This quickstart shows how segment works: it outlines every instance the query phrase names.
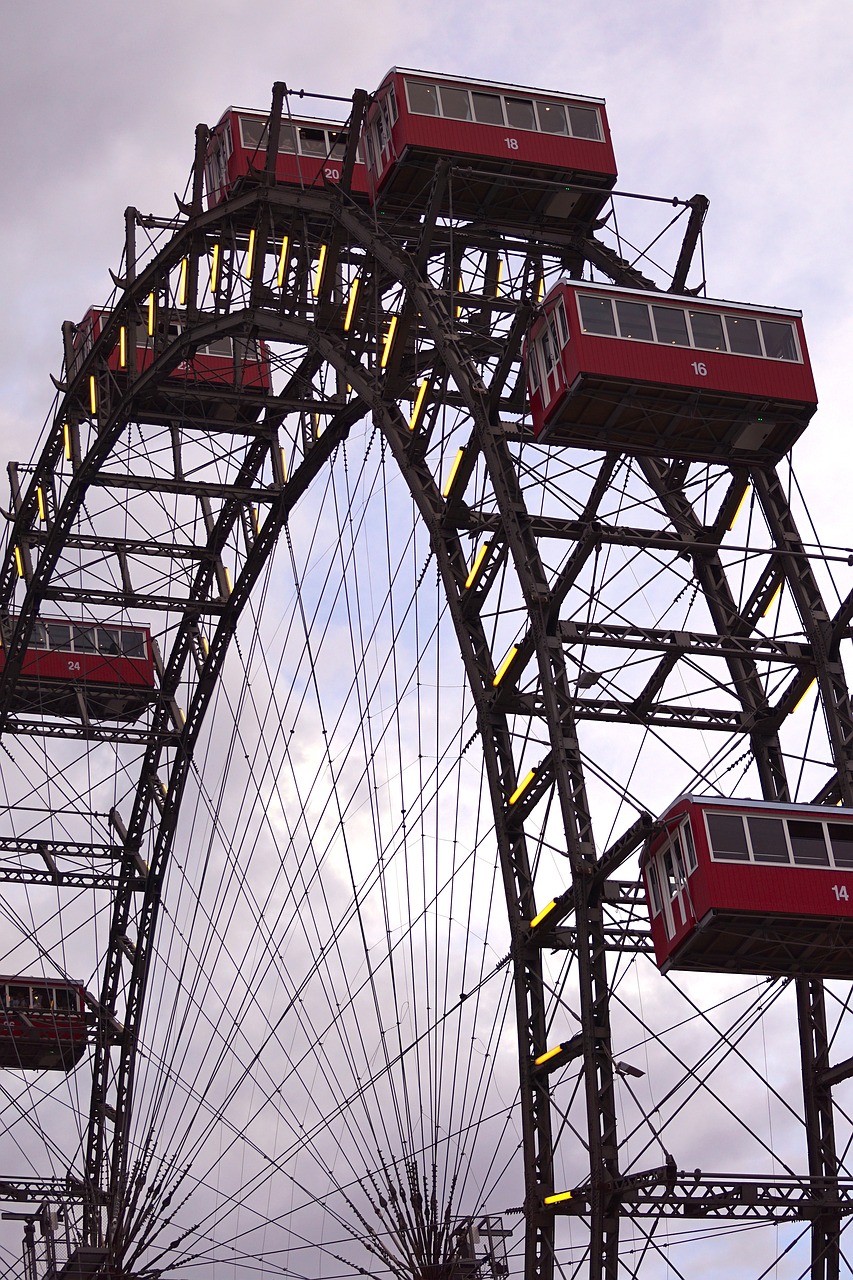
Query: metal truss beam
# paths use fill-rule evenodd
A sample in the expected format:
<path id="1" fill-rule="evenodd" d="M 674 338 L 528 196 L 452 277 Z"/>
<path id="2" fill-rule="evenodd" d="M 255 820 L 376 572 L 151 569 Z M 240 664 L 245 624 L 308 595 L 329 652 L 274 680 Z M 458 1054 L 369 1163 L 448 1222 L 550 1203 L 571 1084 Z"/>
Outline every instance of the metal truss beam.
<path id="1" fill-rule="evenodd" d="M 113 609 L 149 609 L 153 611 L 186 612 L 198 616 L 206 615 L 220 616 L 227 611 L 227 601 L 213 598 L 204 599 L 190 595 L 179 597 L 119 589 L 98 589 L 90 587 L 77 588 L 61 586 L 47 586 L 41 596 L 46 600 L 84 605 L 94 604 Z M 218 558 L 214 555 L 209 554 L 198 558 L 215 563 Z"/>
<path id="2" fill-rule="evenodd" d="M 120 743 L 146 747 L 154 738 L 164 747 L 176 745 L 180 736 L 164 726 L 157 730 L 127 726 L 121 724 L 90 720 L 88 725 L 71 721 L 61 722 L 26 720 L 10 716 L 6 730 L 11 735 L 97 742 Z M 197 609 L 197 613 L 205 612 Z"/>
<path id="3" fill-rule="evenodd" d="M 72 1178 L 40 1178 L 0 1175 L 0 1199 L 13 1202 L 39 1204 L 45 1200 L 54 1202 L 83 1200 L 84 1192 L 82 1185 Z"/>
<path id="4" fill-rule="evenodd" d="M 853 1213 L 853 1181 L 825 1183 L 818 1179 L 765 1179 L 760 1177 L 745 1179 L 675 1172 L 670 1176 L 665 1166 L 660 1170 L 618 1182 L 609 1191 L 614 1209 L 629 1217 L 706 1218 L 776 1222 L 797 1221 L 815 1221 L 827 1213 L 847 1216 Z M 587 1215 L 594 1193 L 591 1188 L 572 1189 L 572 1198 L 559 1206 L 557 1211 L 563 1216 Z"/>
<path id="5" fill-rule="evenodd" d="M 674 647 L 680 654 L 697 657 L 744 658 L 813 667 L 811 644 L 781 640 L 759 636 L 728 636 L 672 629 L 632 627 L 567 621 L 560 624 L 560 634 L 565 642 L 587 646 L 599 646 L 670 652 Z"/>

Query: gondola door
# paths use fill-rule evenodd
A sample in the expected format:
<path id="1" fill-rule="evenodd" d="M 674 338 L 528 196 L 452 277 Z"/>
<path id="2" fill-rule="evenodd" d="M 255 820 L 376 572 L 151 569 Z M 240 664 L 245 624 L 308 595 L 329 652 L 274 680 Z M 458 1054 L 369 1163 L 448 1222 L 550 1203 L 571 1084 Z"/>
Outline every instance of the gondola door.
<path id="1" fill-rule="evenodd" d="M 684 827 L 673 833 L 668 843 L 661 849 L 656 858 L 659 883 L 661 887 L 662 909 L 668 938 L 672 939 L 684 932 L 686 927 L 695 923 L 688 885 L 688 876 L 695 864 L 695 855 L 691 858 L 692 840 L 688 848 L 688 855 L 686 859 L 682 832 L 688 833 L 688 829 Z"/>

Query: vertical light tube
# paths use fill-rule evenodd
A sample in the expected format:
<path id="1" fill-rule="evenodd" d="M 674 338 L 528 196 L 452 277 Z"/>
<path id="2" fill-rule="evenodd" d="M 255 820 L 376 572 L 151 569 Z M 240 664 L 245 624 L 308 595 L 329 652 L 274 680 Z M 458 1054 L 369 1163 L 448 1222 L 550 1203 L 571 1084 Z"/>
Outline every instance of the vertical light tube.
<path id="1" fill-rule="evenodd" d="M 324 243 L 320 248 L 318 260 L 315 272 L 312 290 L 315 300 L 319 295 L 322 281 L 325 262 L 327 247 Z"/>
<path id="2" fill-rule="evenodd" d="M 356 305 L 360 281 L 357 276 L 353 281 L 350 290 L 344 322 L 344 332 L 349 332 L 351 327 Z"/>
<path id="3" fill-rule="evenodd" d="M 383 370 L 386 367 L 389 359 L 391 350 L 398 321 L 398 315 L 393 315 L 390 320 L 384 344 L 380 363 Z"/>
<path id="4" fill-rule="evenodd" d="M 219 282 L 220 260 L 221 245 L 218 242 L 213 245 L 211 256 L 210 269 L 210 290 L 214 295 L 217 291 Z"/>
<path id="5" fill-rule="evenodd" d="M 422 407 L 429 385 L 429 379 L 423 379 L 420 384 L 418 392 L 409 421 L 409 427 L 410 431 L 414 431 L 418 423 Z"/>
<path id="6" fill-rule="evenodd" d="M 284 236 L 282 240 L 277 269 L 277 284 L 279 288 L 283 288 L 284 280 L 286 275 L 288 263 L 289 236 Z"/>

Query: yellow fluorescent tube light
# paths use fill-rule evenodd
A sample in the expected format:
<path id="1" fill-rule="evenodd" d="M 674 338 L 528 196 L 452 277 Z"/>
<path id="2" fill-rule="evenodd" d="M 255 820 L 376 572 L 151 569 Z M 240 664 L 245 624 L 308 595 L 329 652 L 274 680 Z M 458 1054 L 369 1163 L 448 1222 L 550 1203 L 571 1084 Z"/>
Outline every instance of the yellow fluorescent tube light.
<path id="1" fill-rule="evenodd" d="M 449 495 L 458 470 L 464 456 L 464 449 L 460 448 L 457 453 L 442 491 L 442 496 L 446 499 Z"/>
<path id="2" fill-rule="evenodd" d="M 46 522 L 46 508 L 44 492 L 41 486 L 38 486 L 36 492 L 39 518 L 42 522 Z"/>
<path id="3" fill-rule="evenodd" d="M 283 480 L 286 484 L 288 477 L 286 455 L 284 446 L 280 446 L 280 453 L 281 467 Z"/>
<path id="4" fill-rule="evenodd" d="M 357 276 L 351 284 L 346 312 L 343 327 L 345 333 L 350 331 L 355 310 L 360 281 Z"/>
<path id="5" fill-rule="evenodd" d="M 746 501 L 749 496 L 751 486 L 747 485 L 743 495 L 735 511 L 728 528 L 730 532 L 734 527 Z"/>
<path id="6" fill-rule="evenodd" d="M 89 380 L 89 390 L 90 408 L 93 415 L 97 413 L 97 387 L 95 375 L 90 375 Z"/>
<path id="7" fill-rule="evenodd" d="M 245 271 L 245 275 L 247 279 L 252 277 L 254 261 L 256 232 L 254 228 L 250 229 Z"/>
<path id="8" fill-rule="evenodd" d="M 124 370 L 127 366 L 127 333 L 126 326 L 121 325 L 119 335 L 119 366 Z"/>
<path id="9" fill-rule="evenodd" d="M 556 900 L 551 900 L 529 923 L 529 928 L 536 928 L 557 906 Z"/>
<path id="10" fill-rule="evenodd" d="M 763 612 L 762 616 L 766 617 L 769 613 L 780 596 L 783 584 L 780 582 L 770 599 L 766 607 Z"/>
<path id="11" fill-rule="evenodd" d="M 565 1191 L 563 1192 L 554 1194 L 544 1197 L 544 1205 L 553 1205 L 573 1199 L 571 1191 Z"/>
<path id="12" fill-rule="evenodd" d="M 395 315 L 390 319 L 381 357 L 381 368 L 385 368 L 388 362 L 398 321 L 398 317 Z"/>
<path id="13" fill-rule="evenodd" d="M 315 299 L 319 296 L 322 280 L 327 250 L 327 247 L 324 243 L 320 248 L 319 255 L 314 277 L 312 293 Z"/>
<path id="14" fill-rule="evenodd" d="M 71 461 L 72 456 L 71 443 L 71 436 L 69 423 L 65 422 L 63 425 L 63 436 L 65 455 L 66 461 Z"/>
<path id="15" fill-rule="evenodd" d="M 154 337 L 155 321 L 155 305 L 156 307 L 155 293 L 152 291 L 149 295 L 147 302 L 147 332 L 149 337 Z"/>
<path id="16" fill-rule="evenodd" d="M 417 425 L 422 407 L 427 391 L 429 384 L 429 379 L 423 379 L 420 384 L 417 396 L 414 403 L 412 413 L 409 420 L 409 427 L 410 431 L 414 431 Z"/>
<path id="17" fill-rule="evenodd" d="M 466 580 L 464 588 L 469 589 L 474 583 L 478 576 L 489 549 L 490 543 L 486 541 L 479 550 Z"/>
<path id="18" fill-rule="evenodd" d="M 210 290 L 213 294 L 217 291 L 219 282 L 220 260 L 220 243 L 213 244 L 210 263 Z"/>
<path id="19" fill-rule="evenodd" d="M 188 258 L 184 257 L 181 261 L 180 270 L 178 296 L 178 305 L 182 307 L 186 305 L 187 298 L 188 278 Z"/>
<path id="20" fill-rule="evenodd" d="M 289 236 L 284 236 L 282 240 L 281 248 L 278 261 L 277 274 L 277 284 L 280 289 L 283 286 L 288 264 Z"/>
<path id="21" fill-rule="evenodd" d="M 559 1045 L 554 1048 L 549 1050 L 534 1059 L 534 1066 L 540 1066 L 559 1055 L 562 1051 L 562 1045 Z"/>
<path id="22" fill-rule="evenodd" d="M 506 655 L 498 668 L 492 681 L 493 687 L 497 687 L 507 672 L 519 650 L 517 646 L 513 645 Z"/>
<path id="23" fill-rule="evenodd" d="M 497 273 L 495 295 L 496 297 L 500 296 L 502 279 L 504 270 L 504 260 L 499 258 L 497 266 Z"/>
<path id="24" fill-rule="evenodd" d="M 810 693 L 817 683 L 817 679 L 815 676 L 810 682 L 794 706 L 789 714 L 792 714 L 797 711 L 800 706 Z"/>
<path id="25" fill-rule="evenodd" d="M 537 291 L 537 302 L 541 302 L 545 292 L 545 281 L 544 276 L 539 279 Z"/>
<path id="26" fill-rule="evenodd" d="M 23 557 L 20 548 L 16 545 L 14 552 L 15 561 L 17 573 L 19 578 L 24 578 L 24 572 Z"/>
<path id="27" fill-rule="evenodd" d="M 508 802 L 510 806 L 514 805 L 520 798 L 528 788 L 536 776 L 536 771 L 532 769 L 517 787 L 510 797 Z"/>

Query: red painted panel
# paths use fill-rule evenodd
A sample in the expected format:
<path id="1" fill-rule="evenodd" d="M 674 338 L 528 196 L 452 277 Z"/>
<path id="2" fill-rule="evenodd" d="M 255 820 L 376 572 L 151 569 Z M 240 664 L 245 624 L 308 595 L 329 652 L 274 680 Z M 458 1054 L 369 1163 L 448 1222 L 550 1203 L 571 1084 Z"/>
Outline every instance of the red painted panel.
<path id="1" fill-rule="evenodd" d="M 486 159 L 492 158 L 521 165 L 546 166 L 616 176 L 612 153 L 604 143 L 592 140 L 564 137 L 523 130 L 427 116 L 402 114 L 391 131 L 398 156 L 408 146 L 419 147 L 440 153 L 477 156 Z M 507 145 L 507 137 L 517 143 L 517 148 Z"/>
<path id="2" fill-rule="evenodd" d="M 79 653 L 30 648 L 24 655 L 20 678 L 65 681 L 149 688 L 154 688 L 153 661 L 148 660 L 94 653 Z M 0 675 L 5 668 L 5 652 L 0 649 Z"/>

